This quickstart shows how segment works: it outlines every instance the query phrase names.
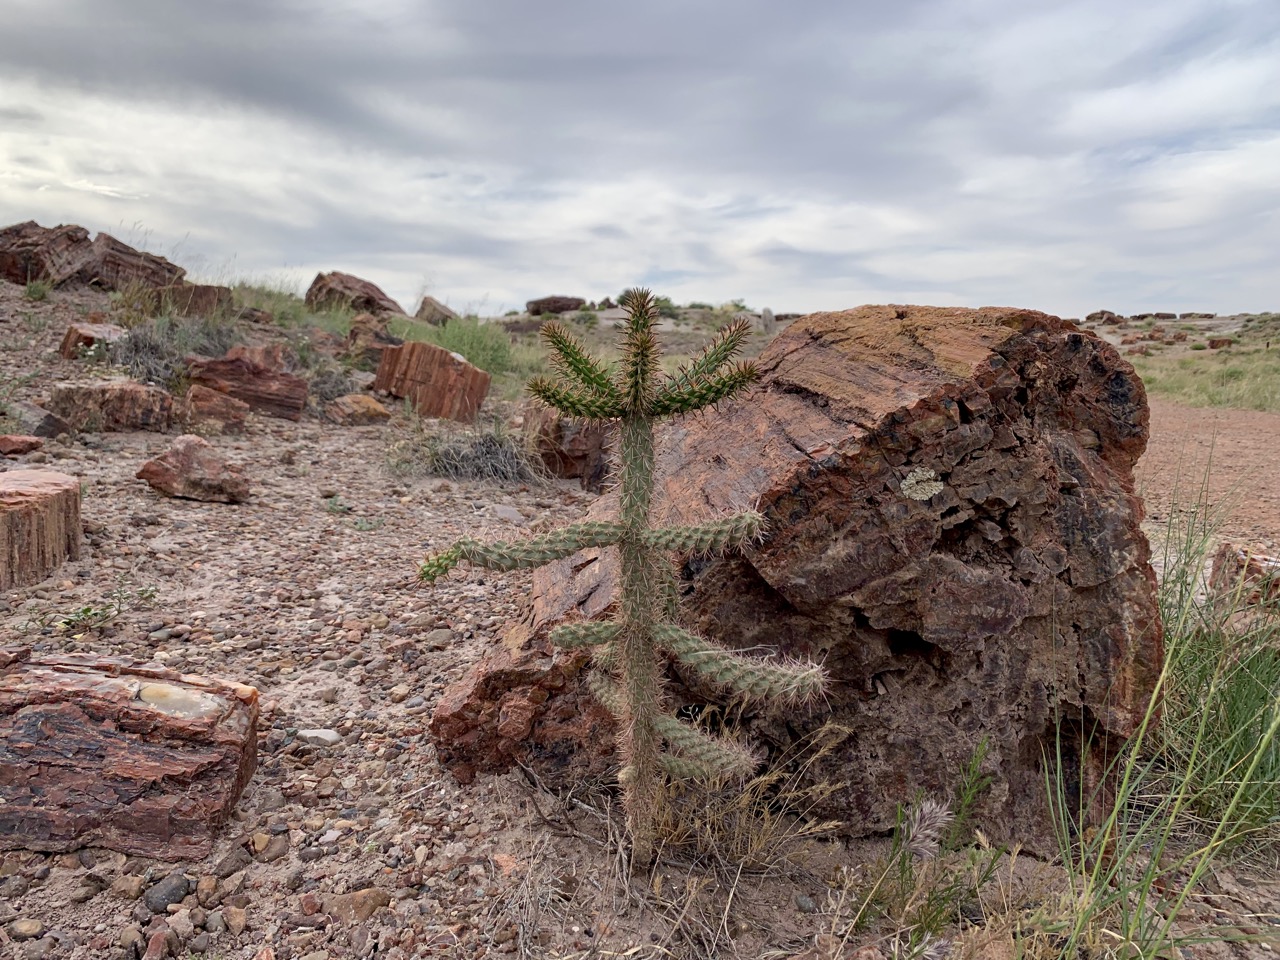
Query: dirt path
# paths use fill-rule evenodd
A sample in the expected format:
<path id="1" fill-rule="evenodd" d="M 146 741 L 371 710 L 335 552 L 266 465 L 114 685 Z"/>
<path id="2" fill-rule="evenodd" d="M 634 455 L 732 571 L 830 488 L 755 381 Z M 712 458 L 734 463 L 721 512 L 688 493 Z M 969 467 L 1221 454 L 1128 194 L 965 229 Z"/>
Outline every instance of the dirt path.
<path id="1" fill-rule="evenodd" d="M 1136 470 L 1138 489 L 1147 504 L 1148 531 L 1155 539 L 1175 508 L 1182 514 L 1196 506 L 1202 495 L 1221 524 L 1220 537 L 1241 542 L 1274 555 L 1280 547 L 1280 415 L 1253 411 L 1197 409 L 1155 399 L 1151 401 L 1151 435 L 1147 451 Z"/>

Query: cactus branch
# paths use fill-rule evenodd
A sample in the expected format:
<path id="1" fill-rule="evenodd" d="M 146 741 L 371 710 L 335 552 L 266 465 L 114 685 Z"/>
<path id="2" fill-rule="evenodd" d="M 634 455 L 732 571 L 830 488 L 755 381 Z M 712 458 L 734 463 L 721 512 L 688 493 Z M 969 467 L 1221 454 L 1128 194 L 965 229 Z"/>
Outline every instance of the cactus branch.
<path id="1" fill-rule="evenodd" d="M 566 380 L 580 384 L 603 399 L 620 406 L 622 402 L 622 396 L 604 364 L 588 354 L 578 339 L 561 323 L 553 321 L 542 326 L 541 335 L 552 351 L 552 362 Z"/>
<path id="2" fill-rule="evenodd" d="M 614 622 L 590 621 L 563 625 L 552 630 L 549 636 L 550 641 L 555 645 L 565 649 L 589 646 L 594 646 L 610 643 L 617 638 L 621 628 Z"/>
<path id="3" fill-rule="evenodd" d="M 713 684 L 756 702 L 794 706 L 814 701 L 822 694 L 827 682 L 825 671 L 818 664 L 773 662 L 744 656 L 695 635 L 673 624 L 659 624 L 655 629 L 655 639 L 679 661 Z"/>
<path id="4" fill-rule="evenodd" d="M 571 555 L 587 547 L 605 547 L 617 543 L 622 531 L 620 524 L 604 521 L 590 521 L 576 524 L 521 542 L 499 542 L 484 543 L 465 537 L 448 550 L 424 560 L 420 567 L 420 578 L 430 583 L 450 570 L 462 560 L 493 570 L 503 571 L 540 566 Z"/>
<path id="5" fill-rule="evenodd" d="M 603 421 L 619 418 L 625 411 L 622 403 L 611 398 L 602 396 L 583 387 L 545 377 L 534 377 L 527 385 L 531 394 L 548 405 L 569 416 L 587 420 Z"/>
<path id="6" fill-rule="evenodd" d="M 667 714 L 659 714 L 656 719 L 656 725 L 660 734 L 679 755 L 720 776 L 745 776 L 753 772 L 759 765 L 759 757 L 738 742 L 712 736 Z"/>
<path id="7" fill-rule="evenodd" d="M 764 516 L 754 511 L 747 511 L 704 524 L 688 527 L 656 528 L 646 531 L 644 536 L 646 544 L 653 549 L 663 551 L 675 551 L 683 554 L 706 555 L 742 547 L 758 539 L 762 534 L 765 524 Z"/>
<path id="8" fill-rule="evenodd" d="M 758 370 L 753 364 L 744 363 L 711 379 L 700 379 L 676 389 L 669 384 L 656 394 L 649 408 L 654 417 L 688 413 L 707 407 L 742 391 L 760 377 Z"/>

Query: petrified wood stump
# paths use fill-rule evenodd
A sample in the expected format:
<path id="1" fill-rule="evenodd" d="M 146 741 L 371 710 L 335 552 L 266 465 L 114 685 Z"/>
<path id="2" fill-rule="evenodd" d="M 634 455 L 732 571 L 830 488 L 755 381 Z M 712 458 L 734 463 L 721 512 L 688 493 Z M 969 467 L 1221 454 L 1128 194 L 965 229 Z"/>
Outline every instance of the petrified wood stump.
<path id="1" fill-rule="evenodd" d="M 446 418 L 464 422 L 473 421 L 487 393 L 491 380 L 489 373 L 474 366 L 459 355 L 432 344 L 414 341 L 384 348 L 373 386 L 374 391 L 385 391 L 397 397 L 408 398 L 421 416 Z"/>
<path id="2" fill-rule="evenodd" d="M 1057 319 L 1031 310 L 887 307 L 810 315 L 795 322 L 761 355 L 762 384 L 710 416 L 676 422 L 659 438 L 654 523 L 679 526 L 753 505 L 768 517 L 770 536 L 743 556 L 686 562 L 681 568 L 684 616 L 693 629 L 726 645 L 823 661 L 834 679 L 826 703 L 812 709 L 743 715 L 744 733 L 780 755 L 832 719 L 850 731 L 840 748 L 804 770 L 808 780 L 840 785 L 813 813 L 842 820 L 852 835 L 893 827 L 896 807 L 921 791 L 946 797 L 966 761 L 987 740 L 985 772 L 994 777 L 976 815 L 988 836 L 1047 846 L 1051 841 L 1042 758 L 1055 752 L 1060 720 L 1068 781 L 1094 782 L 1105 752 L 1136 729 L 1150 698 L 1163 656 L 1154 580 L 1131 469 L 1146 445 L 1148 416 L 1142 383 L 1112 346 Z M 532 613 L 442 698 L 430 726 L 441 760 L 463 777 L 522 759 L 553 782 L 608 768 L 611 758 L 611 720 L 585 693 L 582 653 L 552 650 L 546 632 L 565 619 L 609 614 L 617 578 L 616 554 L 584 552 L 534 572 Z M 719 694 L 672 668 L 670 694 L 688 706 L 720 703 Z M 614 516 L 613 494 L 588 511 L 592 519 Z"/>
<path id="3" fill-rule="evenodd" d="M 197 859 L 206 855 L 256 767 L 257 691 L 252 687 L 182 674 L 159 667 L 109 658 L 67 656 L 33 660 L 26 648 L 0 648 L 0 848 L 66 851 L 92 845 L 163 860 Z"/>
<path id="4" fill-rule="evenodd" d="M 38 582 L 46 578 L 65 561 L 79 559 L 82 533 L 80 510 L 80 479 L 50 470 L 20 469 L 0 473 L 0 591 Z"/>

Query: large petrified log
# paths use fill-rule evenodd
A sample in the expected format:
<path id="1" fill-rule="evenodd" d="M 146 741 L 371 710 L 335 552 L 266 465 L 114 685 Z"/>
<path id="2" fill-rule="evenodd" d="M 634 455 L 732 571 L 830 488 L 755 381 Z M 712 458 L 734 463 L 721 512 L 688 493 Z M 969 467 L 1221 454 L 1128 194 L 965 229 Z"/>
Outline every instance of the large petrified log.
<path id="1" fill-rule="evenodd" d="M 165 287 L 181 283 L 186 271 L 161 257 L 139 251 L 104 233 L 100 233 L 91 242 L 86 228 L 74 225 L 45 228 L 32 220 L 0 229 L 0 276 L 17 284 L 41 279 L 57 285 L 74 281 L 97 286 L 107 290 L 121 290 L 128 286 Z"/>
<path id="2" fill-rule="evenodd" d="M 465 422 L 473 421 L 487 393 L 491 380 L 491 375 L 466 361 L 462 356 L 431 344 L 416 341 L 384 348 L 373 386 L 374 391 L 384 391 L 397 397 L 408 398 L 421 416 L 440 417 Z"/>
<path id="3" fill-rule="evenodd" d="M 108 380 L 58 383 L 52 388 L 49 407 L 75 429 L 87 431 L 132 431 L 137 430 L 163 432 L 172 424 L 174 413 L 172 396 L 164 389 L 122 378 Z"/>
<path id="4" fill-rule="evenodd" d="M 578 478 L 584 489 L 598 493 L 602 491 L 610 472 L 609 440 L 612 428 L 598 423 L 585 423 L 561 416 L 559 412 L 539 404 L 529 404 L 519 413 L 518 420 L 526 438 L 552 476 L 568 479 Z"/>
<path id="5" fill-rule="evenodd" d="M 228 395 L 245 403 L 253 410 L 274 417 L 296 421 L 300 420 L 307 403 L 308 387 L 306 380 L 293 374 L 272 370 L 247 356 L 230 356 L 220 359 L 210 359 L 191 356 L 187 358 L 188 374 L 191 382 Z"/>
<path id="6" fill-rule="evenodd" d="M 50 470 L 18 469 L 0 473 L 0 591 L 37 582 L 47 577 L 65 561 L 79 559 L 82 532 L 80 510 L 80 479 Z"/>
<path id="7" fill-rule="evenodd" d="M 335 271 L 328 273 L 317 273 L 304 298 L 307 306 L 314 310 L 350 309 L 363 313 L 388 313 L 404 315 L 404 309 L 375 284 L 370 281 L 345 273 Z"/>
<path id="8" fill-rule="evenodd" d="M 1022 310 L 867 307 L 803 317 L 781 334 L 760 358 L 764 381 L 748 398 L 725 404 L 718 415 L 676 423 L 659 439 L 655 523 L 682 525 L 751 505 L 770 522 L 770 537 L 743 556 L 683 563 L 684 615 L 695 630 L 724 644 L 824 661 L 834 681 L 821 709 L 741 716 L 745 733 L 782 754 L 832 719 L 849 731 L 840 748 L 804 769 L 806 778 L 839 786 L 813 813 L 843 820 L 852 834 L 891 829 L 897 805 L 921 790 L 946 796 L 965 762 L 986 742 L 984 770 L 994 778 L 978 810 L 978 822 L 992 837 L 1044 844 L 1050 836 L 1042 759 L 1062 749 L 1068 781 L 1095 782 L 1106 752 L 1135 730 L 1150 699 L 1163 654 L 1154 583 L 1131 470 L 1146 444 L 1148 415 L 1142 383 L 1114 348 L 1054 317 Z M 443 697 L 430 726 L 441 760 L 462 776 L 522 759 L 554 781 L 608 765 L 611 722 L 584 691 L 582 653 L 553 651 L 545 636 L 560 621 L 609 613 L 617 577 L 616 555 L 585 552 L 535 571 L 532 613 Z M 719 702 L 719 694 L 671 668 L 671 695 L 692 707 Z M 616 508 L 612 494 L 592 507 L 588 517 L 608 517 Z"/>
<path id="9" fill-rule="evenodd" d="M 197 859 L 210 853 L 219 827 L 226 821 L 256 766 L 257 691 L 253 687 L 177 673 L 157 666 L 109 658 L 68 656 L 32 659 L 27 648 L 0 649 L 0 849 L 67 851 L 90 845 L 165 860 Z"/>

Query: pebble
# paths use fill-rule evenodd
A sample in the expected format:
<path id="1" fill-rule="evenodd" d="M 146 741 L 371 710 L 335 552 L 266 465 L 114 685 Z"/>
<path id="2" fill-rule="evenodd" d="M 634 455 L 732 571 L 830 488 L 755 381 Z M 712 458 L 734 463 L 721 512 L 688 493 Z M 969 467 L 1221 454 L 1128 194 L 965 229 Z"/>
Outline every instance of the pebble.
<path id="1" fill-rule="evenodd" d="M 300 741 L 313 746 L 330 747 L 338 745 L 342 740 L 342 735 L 333 729 L 305 729 L 298 731 L 297 736 Z"/>
<path id="2" fill-rule="evenodd" d="M 36 939 L 43 936 L 46 928 L 42 921 L 29 918 L 21 918 L 11 922 L 6 929 L 13 940 L 22 941 Z"/>
<path id="3" fill-rule="evenodd" d="M 192 938 L 187 945 L 188 949 L 195 953 L 206 953 L 209 949 L 211 945 L 211 936 L 209 932 L 201 932 Z"/>
<path id="4" fill-rule="evenodd" d="M 190 892 L 190 884 L 188 878 L 180 872 L 173 872 L 144 892 L 143 897 L 145 905 L 155 914 L 165 913 L 170 905 L 181 902 Z"/>

